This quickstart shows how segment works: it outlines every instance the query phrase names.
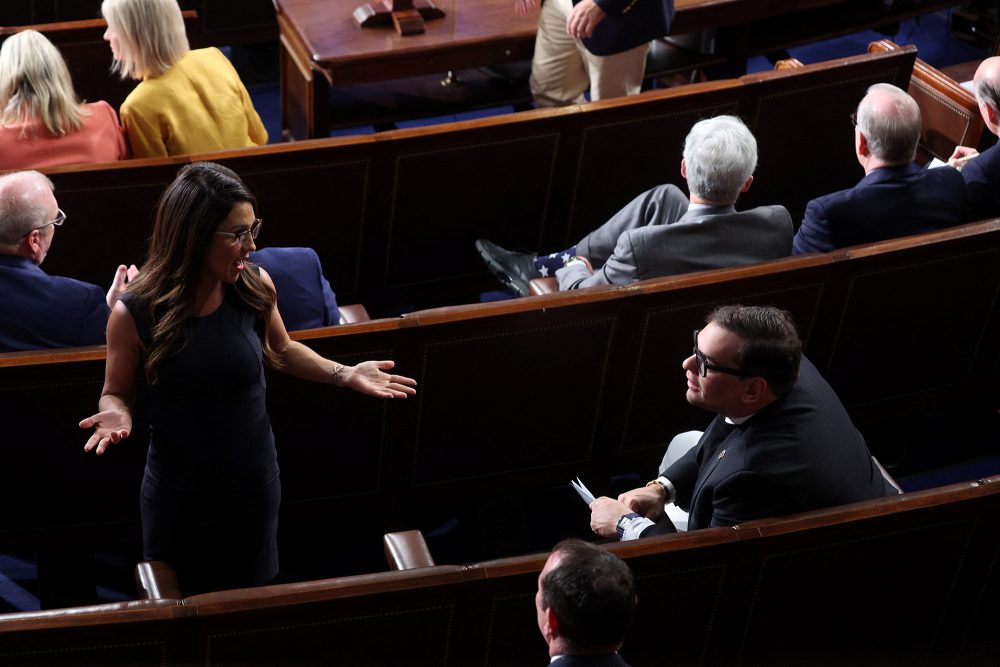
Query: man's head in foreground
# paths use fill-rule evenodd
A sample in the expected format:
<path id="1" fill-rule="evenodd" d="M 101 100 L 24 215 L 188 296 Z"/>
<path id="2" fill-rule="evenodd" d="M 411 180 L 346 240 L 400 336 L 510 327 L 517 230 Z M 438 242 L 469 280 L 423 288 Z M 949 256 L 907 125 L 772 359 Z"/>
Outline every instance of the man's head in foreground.
<path id="1" fill-rule="evenodd" d="M 627 565 L 615 555 L 587 542 L 573 539 L 557 543 L 540 574 L 535 601 L 539 628 L 550 648 L 550 656 L 561 655 L 611 653 L 620 647 L 635 612 L 637 601 L 633 576 Z"/>

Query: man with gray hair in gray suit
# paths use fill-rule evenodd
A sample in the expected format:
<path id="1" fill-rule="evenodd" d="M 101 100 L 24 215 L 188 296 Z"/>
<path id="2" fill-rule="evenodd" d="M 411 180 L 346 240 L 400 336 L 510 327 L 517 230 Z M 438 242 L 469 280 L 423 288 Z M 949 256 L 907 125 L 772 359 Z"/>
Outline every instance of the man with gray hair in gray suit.
<path id="1" fill-rule="evenodd" d="M 735 203 L 740 194 L 749 190 L 757 162 L 757 145 L 754 136 L 738 117 L 725 115 L 697 122 L 686 137 L 680 170 L 689 187 L 690 199 L 674 184 L 660 185 L 641 194 L 605 223 L 566 251 L 543 255 L 508 251 L 484 239 L 476 242 L 477 250 L 495 276 L 505 285 L 523 297 L 528 294 L 528 282 L 533 278 L 556 275 L 561 290 L 608 284 L 623 285 L 639 280 L 696 271 L 737 266 L 789 256 L 794 228 L 788 211 L 781 205 L 764 206 L 737 213 Z"/>

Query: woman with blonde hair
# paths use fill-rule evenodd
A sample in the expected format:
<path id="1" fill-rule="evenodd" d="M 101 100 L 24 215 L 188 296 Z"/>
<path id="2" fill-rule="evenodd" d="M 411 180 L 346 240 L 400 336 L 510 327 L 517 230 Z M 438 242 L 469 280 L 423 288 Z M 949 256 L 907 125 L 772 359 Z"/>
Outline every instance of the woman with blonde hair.
<path id="1" fill-rule="evenodd" d="M 83 103 L 78 101 L 66 64 L 58 50 L 45 36 L 33 30 L 25 30 L 8 37 L 0 47 L 0 146 L 0 169 L 31 169 L 71 163 L 112 161 L 127 158 L 126 144 L 114 109 L 107 102 Z"/>
<path id="2" fill-rule="evenodd" d="M 113 69 L 123 77 L 141 81 L 121 105 L 120 114 L 134 157 L 153 157 L 194 153 L 266 144 L 267 133 L 237 72 L 227 58 L 217 48 L 190 50 L 178 0 L 103 0 L 102 12 L 108 24 L 104 39 L 109 42 L 114 60 Z"/>

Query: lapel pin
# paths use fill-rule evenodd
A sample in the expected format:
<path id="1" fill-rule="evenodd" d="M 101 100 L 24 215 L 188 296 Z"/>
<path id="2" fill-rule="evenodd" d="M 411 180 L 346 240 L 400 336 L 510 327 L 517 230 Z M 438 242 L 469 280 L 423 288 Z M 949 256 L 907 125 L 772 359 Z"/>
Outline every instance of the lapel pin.
<path id="1" fill-rule="evenodd" d="M 726 451 L 724 448 L 723 451 L 722 449 L 718 455 L 717 460 L 717 461 L 721 461 L 724 456 L 726 452 Z"/>

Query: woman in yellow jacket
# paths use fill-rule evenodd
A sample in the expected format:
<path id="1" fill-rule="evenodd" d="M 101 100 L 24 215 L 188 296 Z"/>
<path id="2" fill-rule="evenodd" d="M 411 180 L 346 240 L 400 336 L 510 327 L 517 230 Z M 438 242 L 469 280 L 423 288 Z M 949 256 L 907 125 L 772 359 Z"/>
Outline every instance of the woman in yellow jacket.
<path id="1" fill-rule="evenodd" d="M 104 39 L 110 43 L 114 59 L 113 69 L 123 77 L 141 80 L 121 106 L 120 115 L 134 158 L 155 157 L 203 152 L 260 145 L 267 142 L 267 133 L 238 74 L 227 58 L 216 48 L 190 50 L 178 0 L 103 0 L 102 12 L 108 24 Z"/>

